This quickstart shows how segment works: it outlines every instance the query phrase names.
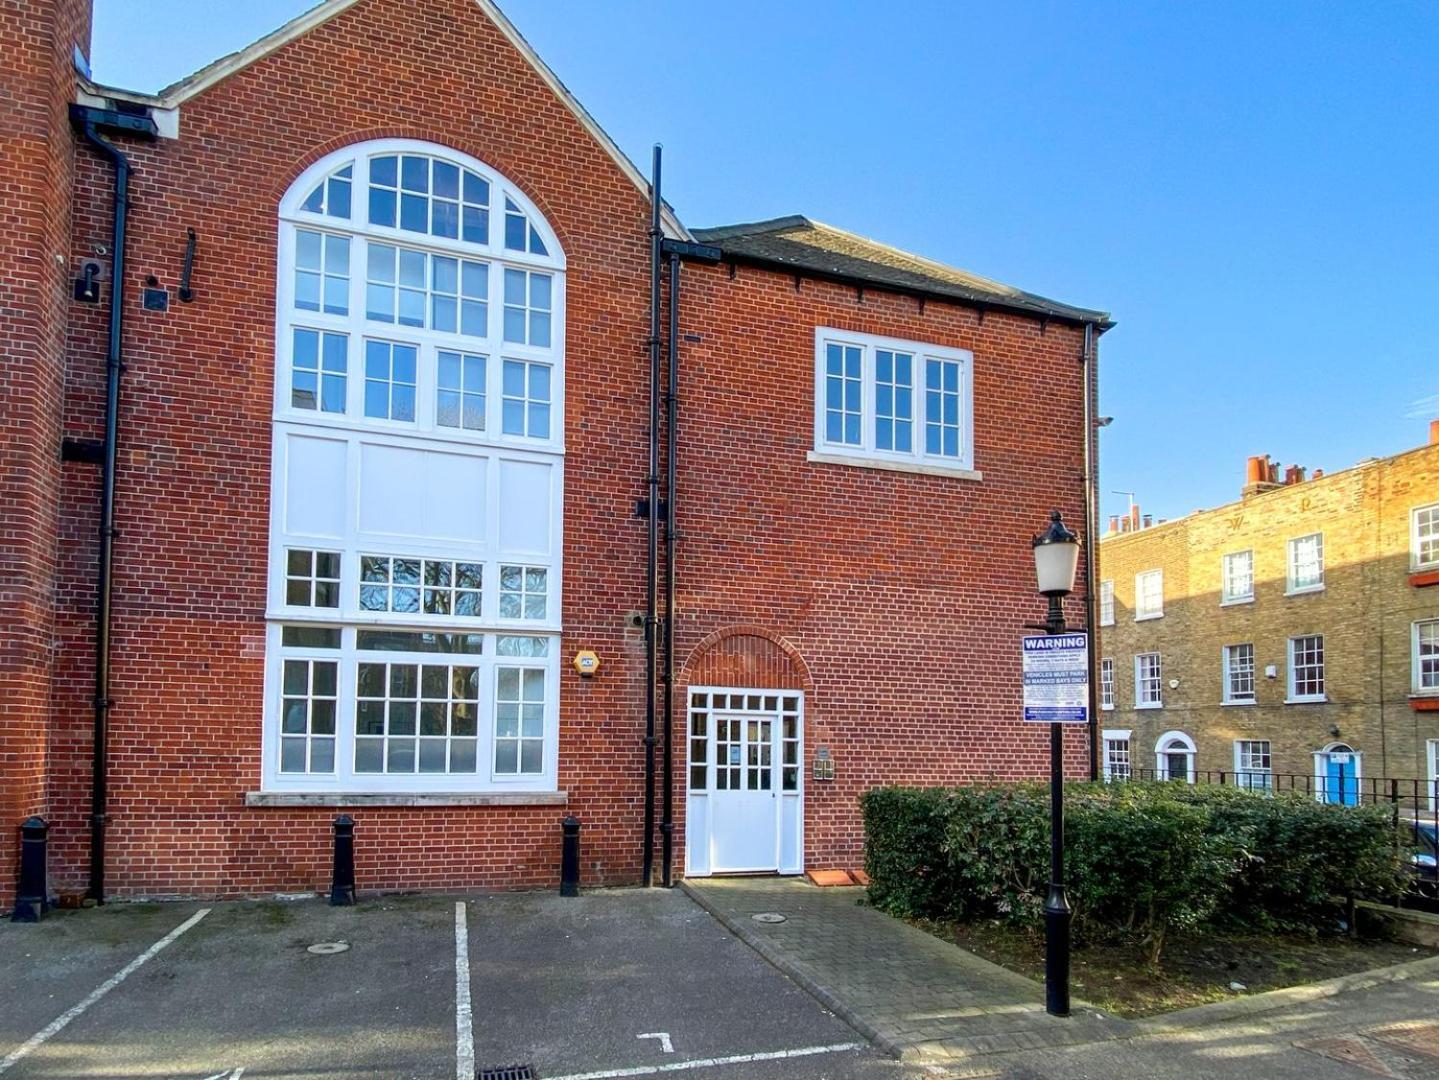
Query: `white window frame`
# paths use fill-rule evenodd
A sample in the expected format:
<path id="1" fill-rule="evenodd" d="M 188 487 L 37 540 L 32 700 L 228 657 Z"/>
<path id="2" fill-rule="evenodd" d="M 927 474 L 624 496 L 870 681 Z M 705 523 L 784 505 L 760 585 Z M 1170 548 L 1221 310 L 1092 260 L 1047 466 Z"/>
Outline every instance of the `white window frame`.
<path id="1" fill-rule="evenodd" d="M 1329 657 L 1324 634 L 1301 634 L 1290 637 L 1287 642 L 1287 691 L 1286 704 L 1322 703 L 1328 701 L 1327 692 L 1329 684 L 1327 670 Z M 1320 678 L 1323 683 L 1324 689 L 1320 694 L 1297 694 L 1297 685 L 1295 657 L 1296 642 L 1312 638 L 1319 640 L 1321 653 Z"/>
<path id="2" fill-rule="evenodd" d="M 1163 666 L 1161 654 L 1157 651 L 1136 654 L 1134 658 L 1134 691 L 1135 709 L 1163 709 Z M 1141 674 L 1144 662 L 1151 657 L 1154 659 L 1155 673 L 1153 680 L 1159 696 L 1152 700 L 1144 700 L 1143 693 L 1146 678 Z"/>
<path id="3" fill-rule="evenodd" d="M 1439 696 L 1439 670 L 1435 670 L 1434 684 L 1426 686 L 1423 681 L 1421 646 L 1421 640 L 1426 629 L 1432 629 L 1435 636 L 1435 647 L 1439 649 L 1439 618 L 1419 620 L 1412 623 L 1411 636 L 1411 683 L 1412 693 L 1416 696 Z M 1439 659 L 1436 659 L 1436 666 L 1439 666 Z"/>
<path id="4" fill-rule="evenodd" d="M 1115 707 L 1115 669 L 1113 657 L 1102 657 L 1100 663 L 1100 708 L 1104 711 L 1113 711 Z"/>
<path id="5" fill-rule="evenodd" d="M 1099 626 L 1115 626 L 1115 604 L 1114 581 L 1110 579 L 1105 579 L 1100 581 L 1099 598 Z"/>
<path id="6" fill-rule="evenodd" d="M 1257 704 L 1258 666 L 1253 643 L 1241 642 L 1222 646 L 1222 704 L 1228 706 L 1252 706 Z M 1244 648 L 1249 649 L 1250 668 L 1249 672 L 1251 689 L 1248 697 L 1235 696 L 1233 692 L 1233 661 L 1235 657 L 1235 650 Z"/>
<path id="7" fill-rule="evenodd" d="M 339 648 L 280 646 L 284 626 L 276 622 L 268 626 L 265 696 L 267 711 L 278 716 L 285 659 L 339 660 L 336 724 L 335 770 L 331 774 L 279 772 L 279 724 L 266 723 L 263 732 L 262 788 L 274 792 L 355 793 L 436 793 L 490 791 L 552 792 L 557 789 L 559 722 L 558 697 L 562 651 L 558 637 L 519 631 L 483 632 L 452 626 L 443 632 L 483 636 L 483 650 L 480 654 L 390 650 L 359 651 L 356 640 L 360 630 L 391 629 L 413 632 L 413 627 L 338 627 L 342 641 Z M 363 661 L 479 667 L 477 769 L 472 773 L 358 773 L 354 768 L 358 665 Z M 494 767 L 497 668 L 517 666 L 545 670 L 545 704 L 543 770 L 537 774 L 496 774 Z M 500 637 L 540 637 L 548 640 L 546 657 L 497 656 L 497 642 Z M 288 625 L 312 625 L 291 621 Z"/>
<path id="8" fill-rule="evenodd" d="M 1439 569 L 1439 502 L 1413 508 L 1411 512 L 1411 570 L 1418 571 Z M 1421 545 L 1422 541 L 1420 519 L 1421 514 L 1433 515 L 1432 526 L 1435 531 L 1435 557 L 1425 562 L 1421 557 Z"/>
<path id="9" fill-rule="evenodd" d="M 1240 604 L 1252 603 L 1255 597 L 1254 552 L 1252 548 L 1223 554 L 1221 561 L 1221 606 Z M 1231 574 L 1231 560 L 1235 560 L 1245 556 L 1248 560 L 1248 570 L 1247 574 L 1248 586 L 1247 592 L 1235 592 L 1230 588 L 1239 575 Z"/>
<path id="10" fill-rule="evenodd" d="M 1289 539 L 1286 546 L 1286 596 L 1299 595 L 1325 590 L 1324 534 L 1322 530 Z M 1310 540 L 1315 541 L 1317 553 L 1318 580 L 1300 585 L 1296 573 L 1298 562 L 1299 545 Z"/>
<path id="11" fill-rule="evenodd" d="M 875 468 L 941 474 L 979 481 L 983 476 L 975 470 L 973 438 L 974 426 L 974 356 L 969 350 L 820 326 L 814 334 L 814 448 L 806 455 L 810 462 L 857 465 Z M 909 453 L 876 448 L 876 353 L 878 349 L 906 353 L 913 357 L 913 382 L 911 387 L 912 449 Z M 861 357 L 861 438 L 858 446 L 828 442 L 825 421 L 826 387 L 826 346 L 832 344 L 860 348 Z M 959 365 L 959 456 L 953 457 L 925 453 L 925 428 L 926 360 L 931 359 Z"/>
<path id="12" fill-rule="evenodd" d="M 1183 731 L 1171 730 L 1161 734 L 1155 743 L 1156 778 L 1162 780 L 1170 780 L 1167 757 L 1171 753 L 1185 753 L 1188 758 L 1187 783 L 1194 784 L 1196 780 L 1197 751 L 1193 739 Z"/>
<path id="13" fill-rule="evenodd" d="M 1267 739 L 1236 739 L 1233 743 L 1235 782 L 1236 786 L 1249 790 L 1268 792 L 1273 792 L 1272 743 Z M 1264 745 L 1263 756 L 1271 763 L 1267 766 L 1254 766 L 1250 756 L 1253 752 L 1249 748 L 1259 744 Z M 1258 777 L 1263 777 L 1263 783 L 1255 783 Z"/>
<path id="14" fill-rule="evenodd" d="M 444 146 L 410 139 L 382 139 L 343 147 L 305 169 L 280 202 L 278 223 L 270 546 L 261 785 L 264 791 L 285 794 L 487 793 L 536 794 L 557 790 L 561 637 L 566 259 L 557 239 L 538 209 L 517 187 L 476 159 Z M 353 767 L 358 663 L 362 661 L 461 665 L 482 668 L 476 773 L 357 774 Z M 359 491 L 363 452 L 379 446 L 467 457 L 484 476 L 484 533 L 459 539 L 428 535 L 397 537 L 391 546 L 382 534 L 362 532 L 353 493 Z M 370 241 L 484 265 L 487 280 L 485 336 L 430 329 L 402 324 L 369 320 L 364 302 Z M 490 185 L 488 244 L 444 237 L 368 223 L 369 164 L 377 155 L 423 154 L 474 172 Z M 480 616 L 362 611 L 359 606 L 361 554 L 479 563 L 483 568 Z M 335 773 L 279 773 L 281 673 L 286 658 L 340 660 Z M 347 502 L 339 532 L 319 538 L 285 532 L 283 483 L 290 444 L 299 436 L 339 443 Z M 544 769 L 538 774 L 495 774 L 494 752 L 496 670 L 509 666 L 545 669 Z M 346 409 L 342 414 L 295 408 L 291 405 L 290 338 L 294 326 L 347 336 Z M 342 315 L 295 309 L 295 233 L 300 229 L 350 237 L 348 312 Z M 417 347 L 416 416 L 412 422 L 364 416 L 364 342 L 368 337 Z M 503 546 L 502 466 L 529 463 L 547 465 L 551 479 L 548 538 L 540 551 Z M 503 367 L 506 359 L 550 367 L 550 437 L 504 436 L 501 416 Z M 485 429 L 438 426 L 438 354 L 442 351 L 485 357 Z M 550 346 L 503 343 L 503 274 L 509 268 L 551 277 Z M 341 552 L 340 608 L 290 607 L 285 594 L 286 549 L 313 548 Z M 549 571 L 546 619 L 518 622 L 499 618 L 500 564 L 543 566 Z M 368 629 L 481 635 L 485 646 L 481 654 L 357 650 L 358 634 Z M 304 209 L 305 196 L 346 162 L 352 162 L 351 216 L 342 218 Z M 544 255 L 504 248 L 503 197 L 523 211 L 547 250 Z M 340 631 L 341 649 L 283 647 L 286 625 L 328 626 Z M 545 657 L 495 655 L 500 637 L 544 639 Z"/>
<path id="15" fill-rule="evenodd" d="M 1133 754 L 1132 731 L 1128 729 L 1103 729 L 1101 745 L 1102 749 L 1102 773 L 1104 781 L 1112 781 L 1116 779 L 1127 780 L 1133 778 L 1134 761 Z M 1110 743 L 1124 742 L 1124 753 L 1127 758 L 1124 775 L 1117 774 L 1112 761 Z"/>
<path id="16" fill-rule="evenodd" d="M 1164 617 L 1164 588 L 1162 567 L 1139 572 L 1135 576 L 1134 621 L 1144 621 Z M 1157 580 L 1158 586 L 1155 592 L 1157 596 L 1157 607 L 1152 609 L 1146 606 L 1146 582 Z"/>

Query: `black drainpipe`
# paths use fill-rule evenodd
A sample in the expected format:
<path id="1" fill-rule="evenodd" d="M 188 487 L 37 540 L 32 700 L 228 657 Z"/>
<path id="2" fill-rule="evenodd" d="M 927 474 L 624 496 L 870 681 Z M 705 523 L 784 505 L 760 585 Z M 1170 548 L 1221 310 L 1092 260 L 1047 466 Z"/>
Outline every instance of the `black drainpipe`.
<path id="1" fill-rule="evenodd" d="M 114 167 L 111 292 L 106 360 L 106 396 L 102 466 L 98 565 L 96 579 L 97 600 L 93 735 L 90 867 L 87 896 L 102 904 L 105 896 L 105 830 L 107 799 L 107 742 L 110 699 L 110 653 L 112 598 L 113 541 L 115 534 L 115 489 L 120 390 L 123 369 L 122 352 L 126 234 L 130 164 L 127 157 L 98 133 L 101 128 L 153 138 L 158 132 L 149 115 L 136 115 L 89 107 L 71 105 L 71 120 L 84 136 Z"/>
<path id="2" fill-rule="evenodd" d="M 644 813 L 642 867 L 643 886 L 652 885 L 655 816 L 656 649 L 659 488 L 660 305 L 661 263 L 661 169 L 662 147 L 655 143 L 652 160 L 650 250 L 651 262 L 650 330 L 647 342 L 650 368 L 649 403 L 649 434 L 647 476 L 647 552 L 646 575 L 647 601 L 645 620 L 646 659 L 646 700 Z"/>
<path id="3" fill-rule="evenodd" d="M 721 251 L 716 247 L 668 239 L 662 241 L 662 253 L 668 257 L 668 292 L 666 428 L 665 564 L 665 609 L 663 644 L 663 706 L 664 728 L 663 759 L 663 803 L 661 827 L 662 853 L 661 879 L 665 888 L 673 885 L 673 732 L 674 646 L 677 526 L 676 522 L 677 494 L 679 375 L 679 320 L 680 264 L 682 258 L 712 265 L 719 263 Z"/>
<path id="4" fill-rule="evenodd" d="M 1098 534 L 1097 473 L 1097 335 L 1094 323 L 1086 323 L 1084 327 L 1082 366 L 1084 379 L 1084 456 L 1085 539 L 1084 544 L 1086 595 L 1085 618 L 1088 644 L 1089 776 L 1089 780 L 1099 780 L 1101 771 L 1101 743 L 1099 721 L 1099 690 L 1101 642 L 1097 627 L 1099 538 Z"/>

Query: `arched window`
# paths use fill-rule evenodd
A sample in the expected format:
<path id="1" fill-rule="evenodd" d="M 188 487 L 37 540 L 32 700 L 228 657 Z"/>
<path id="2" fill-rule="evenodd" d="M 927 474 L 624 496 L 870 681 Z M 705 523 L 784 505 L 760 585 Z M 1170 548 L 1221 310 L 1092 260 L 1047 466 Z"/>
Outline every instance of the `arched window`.
<path id="1" fill-rule="evenodd" d="M 280 203 L 264 786 L 270 791 L 553 791 L 557 778 L 565 262 L 558 238 L 516 184 L 467 155 L 427 142 L 387 139 L 347 147 L 316 162 L 295 181 Z"/>
<path id="2" fill-rule="evenodd" d="M 1156 775 L 1158 779 L 1183 781 L 1191 784 L 1195 782 L 1195 762 L 1196 750 L 1194 742 L 1187 734 L 1177 730 L 1163 733 L 1156 742 Z"/>

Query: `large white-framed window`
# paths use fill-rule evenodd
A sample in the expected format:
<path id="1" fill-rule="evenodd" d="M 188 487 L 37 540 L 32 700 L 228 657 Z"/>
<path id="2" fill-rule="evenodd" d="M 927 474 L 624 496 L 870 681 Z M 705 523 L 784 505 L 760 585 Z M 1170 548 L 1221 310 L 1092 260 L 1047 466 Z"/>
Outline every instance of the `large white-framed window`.
<path id="1" fill-rule="evenodd" d="M 1159 618 L 1163 616 L 1163 571 L 1159 568 L 1138 573 L 1135 578 L 1135 621 Z"/>
<path id="2" fill-rule="evenodd" d="M 1412 627 L 1412 691 L 1418 695 L 1439 695 L 1439 619 L 1415 621 Z"/>
<path id="3" fill-rule="evenodd" d="M 1253 550 L 1243 550 L 1222 555 L 1222 581 L 1221 604 L 1249 603 L 1255 599 Z"/>
<path id="4" fill-rule="evenodd" d="M 1324 589 L 1324 559 L 1323 534 L 1317 532 L 1289 540 L 1287 546 L 1287 563 L 1286 596 L 1320 590 Z"/>
<path id="5" fill-rule="evenodd" d="M 1414 570 L 1439 569 L 1439 503 L 1416 507 L 1411 513 L 1411 565 Z"/>
<path id="6" fill-rule="evenodd" d="M 1287 703 L 1301 703 L 1322 702 L 1326 700 L 1326 683 L 1324 639 L 1322 635 L 1305 635 L 1290 638 L 1288 642 L 1289 677 Z"/>
<path id="7" fill-rule="evenodd" d="M 1195 762 L 1196 750 L 1193 739 L 1182 731 L 1174 730 L 1163 733 L 1155 742 L 1156 779 L 1181 781 L 1193 784 L 1196 780 Z"/>
<path id="8" fill-rule="evenodd" d="M 1136 654 L 1134 662 L 1135 682 L 1135 709 L 1155 709 L 1162 708 L 1163 702 L 1162 672 L 1161 656 L 1158 652 Z"/>
<path id="9" fill-rule="evenodd" d="M 947 472 L 959 475 L 973 474 L 973 353 L 965 350 L 820 326 L 815 330 L 815 446 L 809 460 L 850 462 L 885 467 Z"/>
<path id="10" fill-rule="evenodd" d="M 1099 599 L 1099 625 L 1104 626 L 1113 626 L 1115 622 L 1115 604 L 1114 583 L 1112 579 L 1107 579 L 1100 582 Z"/>
<path id="11" fill-rule="evenodd" d="M 1104 729 L 1102 733 L 1103 755 L 1103 778 L 1107 781 L 1118 781 L 1132 779 L 1131 731 L 1127 729 Z"/>
<path id="12" fill-rule="evenodd" d="M 1235 785 L 1248 790 L 1270 792 L 1273 788 L 1271 745 L 1269 740 L 1235 740 L 1234 746 Z"/>
<path id="13" fill-rule="evenodd" d="M 519 187 L 472 157 L 433 143 L 386 138 L 337 150 L 305 170 L 280 202 L 263 785 L 268 792 L 553 792 L 557 782 L 561 609 L 565 259 L 554 232 Z"/>
<path id="14" fill-rule="evenodd" d="M 1115 706 L 1115 671 L 1113 657 L 1102 657 L 1100 663 L 1100 707 L 1104 710 L 1113 710 Z"/>
<path id="15" fill-rule="evenodd" d="M 1223 705 L 1251 705 L 1256 703 L 1254 646 L 1251 642 L 1223 646 L 1222 652 L 1223 672 Z"/>

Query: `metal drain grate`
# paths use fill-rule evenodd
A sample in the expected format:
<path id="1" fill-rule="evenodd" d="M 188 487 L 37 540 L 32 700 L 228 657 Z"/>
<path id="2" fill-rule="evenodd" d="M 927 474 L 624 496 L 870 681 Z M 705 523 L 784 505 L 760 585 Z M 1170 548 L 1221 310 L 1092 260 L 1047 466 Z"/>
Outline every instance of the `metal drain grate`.
<path id="1" fill-rule="evenodd" d="M 497 1067 L 480 1069 L 476 1074 L 476 1080 L 536 1080 L 532 1065 L 513 1065 L 515 1066 Z"/>

